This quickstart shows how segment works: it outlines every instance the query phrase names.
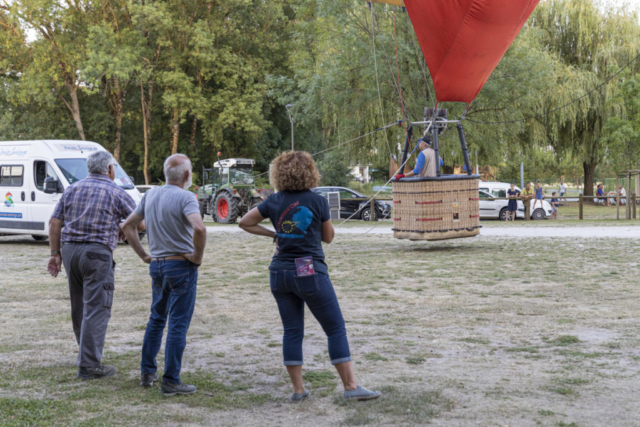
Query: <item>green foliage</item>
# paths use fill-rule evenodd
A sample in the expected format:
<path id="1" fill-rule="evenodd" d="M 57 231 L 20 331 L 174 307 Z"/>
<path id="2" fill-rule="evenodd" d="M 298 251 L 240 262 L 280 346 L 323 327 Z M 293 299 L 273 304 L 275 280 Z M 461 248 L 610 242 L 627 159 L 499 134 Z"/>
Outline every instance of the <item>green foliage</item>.
<path id="1" fill-rule="evenodd" d="M 321 184 L 325 186 L 347 186 L 350 180 L 349 175 L 350 170 L 348 162 L 336 150 L 322 155 L 322 157 L 317 163 L 317 167 L 322 176 Z"/>
<path id="2" fill-rule="evenodd" d="M 291 147 L 290 123 L 284 105 L 294 103 L 295 148 L 313 153 L 332 147 L 407 116 L 414 120 L 422 118 L 424 107 L 435 105 L 434 86 L 408 15 L 397 8 L 375 3 L 372 10 L 362 1 L 274 0 L 267 2 L 256 0 L 146 2 L 119 0 L 77 1 L 62 7 L 48 0 L 19 0 L 0 4 L 0 140 L 47 138 L 84 139 L 99 142 L 119 157 L 123 167 L 141 183 L 145 174 L 152 183 L 162 178 L 162 161 L 176 150 L 191 156 L 197 169 L 214 164 L 217 150 L 225 157 L 255 157 L 257 172 L 265 172 L 274 156 Z M 530 120 L 494 125 L 463 122 L 473 163 L 499 167 L 502 180 L 519 180 L 518 164 L 524 160 L 527 180 L 562 176 L 576 184 L 585 172 L 591 181 L 598 172 L 612 176 L 625 169 L 635 169 L 640 155 L 640 82 L 636 75 L 640 61 L 597 91 L 586 95 L 640 52 L 640 28 L 636 14 L 626 9 L 608 10 L 588 0 L 550 0 L 540 4 L 469 109 L 466 116 L 475 121 L 511 121 L 537 116 Z M 327 185 L 346 185 L 348 166 L 359 162 L 373 165 L 386 176 L 390 155 L 400 155 L 407 129 L 392 127 L 343 146 L 317 159 Z M 441 154 L 448 168 L 463 163 L 456 130 L 449 129 L 441 138 Z M 466 106 L 446 102 L 450 118 L 459 118 Z M 554 109 L 581 96 L 586 97 L 566 108 Z M 417 128 L 412 143 L 421 135 Z"/>

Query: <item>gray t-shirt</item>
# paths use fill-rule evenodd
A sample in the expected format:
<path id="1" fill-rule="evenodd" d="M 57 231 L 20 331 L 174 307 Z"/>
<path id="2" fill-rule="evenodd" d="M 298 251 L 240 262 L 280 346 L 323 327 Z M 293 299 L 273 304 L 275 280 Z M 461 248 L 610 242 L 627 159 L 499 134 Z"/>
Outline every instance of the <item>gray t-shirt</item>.
<path id="1" fill-rule="evenodd" d="M 187 216 L 195 213 L 200 214 L 198 203 L 195 194 L 176 186 L 167 184 L 150 190 L 145 193 L 135 213 L 145 218 L 145 222 L 151 256 L 153 258 L 172 256 L 193 252 L 193 228 Z"/>

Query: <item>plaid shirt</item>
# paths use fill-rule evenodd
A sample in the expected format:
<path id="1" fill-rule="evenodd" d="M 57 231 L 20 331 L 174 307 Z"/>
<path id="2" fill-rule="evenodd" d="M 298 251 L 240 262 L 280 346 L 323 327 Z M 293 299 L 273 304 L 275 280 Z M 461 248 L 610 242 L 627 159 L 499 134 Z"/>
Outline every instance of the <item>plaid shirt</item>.
<path id="1" fill-rule="evenodd" d="M 120 222 L 131 214 L 136 209 L 136 204 L 130 196 L 107 176 L 96 174 L 89 174 L 86 178 L 73 184 L 65 190 L 51 217 L 62 221 L 63 226 L 61 242 L 98 243 L 108 246 L 113 252 L 117 247 Z"/>

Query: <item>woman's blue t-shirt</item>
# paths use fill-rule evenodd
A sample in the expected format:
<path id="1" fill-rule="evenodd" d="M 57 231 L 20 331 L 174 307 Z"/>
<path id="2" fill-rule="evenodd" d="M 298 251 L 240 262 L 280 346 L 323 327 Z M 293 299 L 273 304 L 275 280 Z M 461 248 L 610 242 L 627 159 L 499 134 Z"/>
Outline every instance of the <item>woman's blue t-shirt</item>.
<path id="1" fill-rule="evenodd" d="M 322 223 L 331 219 L 328 201 L 323 197 L 309 190 L 296 192 L 285 191 L 273 194 L 257 207 L 262 217 L 270 219 L 277 233 L 279 251 L 274 256 L 270 266 L 270 270 L 296 270 L 295 258 L 313 257 L 315 273 L 328 274 L 328 268 L 325 262 L 325 258 L 322 246 Z"/>

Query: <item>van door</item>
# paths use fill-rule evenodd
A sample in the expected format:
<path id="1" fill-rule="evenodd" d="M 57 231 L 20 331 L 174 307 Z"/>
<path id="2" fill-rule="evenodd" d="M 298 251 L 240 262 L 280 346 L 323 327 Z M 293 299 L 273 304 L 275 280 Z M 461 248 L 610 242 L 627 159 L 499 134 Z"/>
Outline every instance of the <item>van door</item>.
<path id="1" fill-rule="evenodd" d="M 15 234 L 24 234 L 32 229 L 29 205 L 29 184 L 25 178 L 27 170 L 26 163 L 20 162 L 2 162 L 0 166 L 0 233 Z"/>
<path id="2" fill-rule="evenodd" d="M 47 177 L 51 177 L 59 182 L 61 181 L 51 164 L 45 160 L 35 160 L 33 163 L 33 172 L 31 175 L 32 183 L 29 197 L 31 208 L 31 213 L 32 223 L 37 226 L 38 234 L 48 235 L 49 227 L 49 220 L 54 209 L 62 195 L 61 191 L 57 193 L 50 194 L 44 193 L 44 182 Z M 62 189 L 61 182 L 58 188 Z"/>

